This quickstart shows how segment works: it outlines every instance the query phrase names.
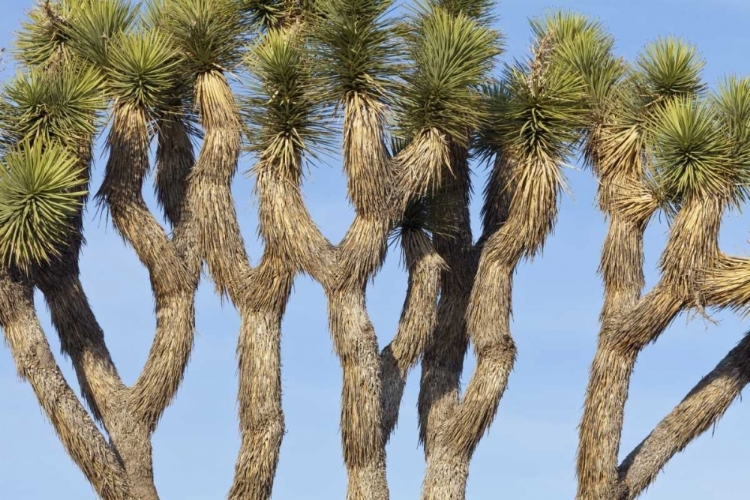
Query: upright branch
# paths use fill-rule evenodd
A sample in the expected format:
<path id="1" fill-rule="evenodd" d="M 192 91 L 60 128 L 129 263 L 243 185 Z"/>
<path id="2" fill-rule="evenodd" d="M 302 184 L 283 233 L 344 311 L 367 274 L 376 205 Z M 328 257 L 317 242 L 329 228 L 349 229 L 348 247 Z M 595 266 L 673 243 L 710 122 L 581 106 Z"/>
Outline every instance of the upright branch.
<path id="1" fill-rule="evenodd" d="M 673 456 L 720 419 L 733 400 L 737 398 L 747 383 L 747 341 L 745 337 L 686 397 L 619 466 L 615 493 L 618 498 L 636 498 L 652 483 L 658 473 Z M 725 152 L 726 158 L 714 157 L 710 169 L 706 165 L 700 173 L 701 183 L 683 182 L 678 191 L 685 192 L 691 188 L 706 191 L 713 186 L 735 203 L 744 197 L 747 171 L 747 137 L 750 121 L 750 84 L 748 80 L 731 77 L 722 83 L 711 101 L 716 110 L 719 133 L 730 140 L 728 144 L 714 143 L 711 148 L 715 152 Z M 728 256 L 718 251 L 713 240 L 705 243 L 705 253 L 712 257 L 707 262 L 699 263 L 690 290 L 700 312 L 705 307 L 731 308 L 737 310 L 746 310 L 749 304 L 747 291 L 748 259 Z M 723 206 L 714 207 L 714 214 L 704 223 L 718 225 L 716 217 L 722 212 Z M 672 179 L 676 180 L 675 172 L 686 171 L 686 165 L 676 161 Z M 671 256 L 665 254 L 665 259 L 676 260 L 684 256 L 675 250 Z M 695 220 L 690 229 L 694 230 Z"/>
<path id="2" fill-rule="evenodd" d="M 660 261 L 662 278 L 655 288 L 631 306 L 622 308 L 616 316 L 604 319 L 589 382 L 580 434 L 578 462 L 579 487 L 578 499 L 609 499 L 615 494 L 617 486 L 617 464 L 624 409 L 631 374 L 638 354 L 647 344 L 656 340 L 677 314 L 690 307 L 700 311 L 711 305 L 700 284 L 722 261 L 718 246 L 718 230 L 725 207 L 743 196 L 744 160 L 732 145 L 733 135 L 724 123 L 716 107 L 694 96 L 703 88 L 699 78 L 700 63 L 695 61 L 695 50 L 674 40 L 662 40 L 651 46 L 639 62 L 640 72 L 635 78 L 641 95 L 651 96 L 647 103 L 644 132 L 652 153 L 650 175 L 662 200 L 676 212 L 667 245 Z"/>
<path id="3" fill-rule="evenodd" d="M 422 417 L 423 434 L 426 438 L 427 470 L 422 495 L 424 499 L 464 499 L 470 459 L 479 441 L 493 420 L 515 359 L 516 349 L 510 334 L 512 276 L 522 257 L 531 257 L 540 250 L 556 219 L 558 195 L 563 185 L 561 166 L 576 138 L 575 129 L 581 121 L 583 109 L 583 86 L 581 78 L 564 71 L 554 57 L 554 37 L 547 35 L 538 39 L 531 58 L 527 62 L 507 67 L 503 82 L 486 90 L 493 112 L 487 127 L 482 130 L 479 144 L 485 154 L 496 159 L 486 194 L 498 198 L 485 200 L 485 233 L 478 244 L 479 260 L 465 312 L 466 334 L 474 345 L 477 358 L 477 368 L 462 398 L 447 413 L 443 407 L 443 421 Z M 497 186 L 498 182 L 508 182 L 505 186 Z M 545 116 L 552 117 L 547 121 L 539 120 Z"/>
<path id="4" fill-rule="evenodd" d="M 43 10 L 35 11 L 18 44 L 20 59 L 33 66 L 25 79 L 19 80 L 7 91 L 15 134 L 32 138 L 39 148 L 59 142 L 78 156 L 78 178 L 84 187 L 88 186 L 91 141 L 98 128 L 97 115 L 102 107 L 102 93 L 117 100 L 110 139 L 110 160 L 100 196 L 108 205 L 118 230 L 133 247 L 149 270 L 156 299 L 157 333 L 145 367 L 133 388 L 127 388 L 120 379 L 108 351 L 101 331 L 80 283 L 78 260 L 83 239 L 81 214 L 86 192 L 67 191 L 79 198 L 74 215 L 67 221 L 65 248 L 37 268 L 35 280 L 47 300 L 64 352 L 71 356 L 84 397 L 95 417 L 102 422 L 110 438 L 109 448 L 127 475 L 127 498 L 157 499 L 151 463 L 151 433 L 177 390 L 191 352 L 194 329 L 193 297 L 197 283 L 185 278 L 184 266 L 167 236 L 148 211 L 141 196 L 142 184 L 148 168 L 149 116 L 161 103 L 165 88 L 172 87 L 178 60 L 167 40 L 153 31 L 122 34 L 134 20 L 136 10 L 116 0 L 106 0 L 72 9 L 67 3 L 47 3 Z M 50 14 L 53 10 L 68 13 L 64 22 Z"/>

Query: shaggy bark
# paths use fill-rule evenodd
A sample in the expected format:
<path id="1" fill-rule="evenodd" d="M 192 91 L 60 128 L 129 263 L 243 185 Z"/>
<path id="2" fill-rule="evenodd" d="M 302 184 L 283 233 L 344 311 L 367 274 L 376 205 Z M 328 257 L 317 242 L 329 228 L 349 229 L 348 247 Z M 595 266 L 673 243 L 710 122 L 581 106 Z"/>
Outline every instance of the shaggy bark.
<path id="1" fill-rule="evenodd" d="M 220 72 L 214 71 L 199 75 L 194 86 L 205 134 L 198 159 L 188 178 L 184 204 L 179 215 L 183 220 L 186 216 L 196 228 L 192 262 L 206 261 L 210 273 L 219 292 L 228 295 L 239 312 L 241 324 L 237 350 L 239 373 L 238 397 L 241 444 L 235 466 L 234 480 L 228 495 L 229 500 L 264 500 L 271 497 L 279 451 L 284 432 L 284 420 L 281 405 L 280 350 L 281 321 L 297 269 L 285 261 L 277 246 L 266 238 L 266 252 L 260 265 L 255 270 L 251 267 L 240 231 L 231 190 L 240 152 L 240 125 L 234 98 L 225 78 Z"/>
<path id="2" fill-rule="evenodd" d="M 195 331 L 195 317 L 194 302 L 197 285 L 197 272 L 190 273 L 174 241 L 170 240 L 147 208 L 141 194 L 145 175 L 148 170 L 148 136 L 145 110 L 125 104 L 117 107 L 109 139 L 110 155 L 104 180 L 98 196 L 107 203 L 115 226 L 126 241 L 131 244 L 144 266 L 148 269 L 156 304 L 157 328 L 155 338 L 144 368 L 132 388 L 126 392 L 121 403 L 128 414 L 114 422 L 114 439 L 120 433 L 124 440 L 116 444 L 131 480 L 134 495 L 144 499 L 158 499 L 154 484 L 150 436 L 156 428 L 158 421 L 175 394 L 184 374 L 192 348 Z"/>
<path id="3" fill-rule="evenodd" d="M 235 469 L 235 478 L 229 494 L 229 499 L 270 499 L 282 440 L 284 433 L 284 418 L 282 410 L 281 363 L 280 351 L 281 323 L 295 273 L 285 267 L 285 263 L 272 256 L 265 255 L 259 266 L 253 272 L 249 296 L 241 312 L 242 321 L 237 350 L 240 376 L 238 398 L 240 407 L 239 414 L 242 439 L 240 452 Z"/>
<path id="4" fill-rule="evenodd" d="M 383 416 L 383 438 L 386 444 L 397 424 L 400 405 L 408 373 L 422 355 L 429 339 L 437 324 L 437 305 L 442 273 L 447 270 L 447 266 L 436 250 L 425 233 L 416 231 L 405 231 L 402 235 L 402 246 L 409 275 L 409 284 L 396 335 L 392 341 L 381 351 L 380 358 Z"/>
<path id="5" fill-rule="evenodd" d="M 718 233 L 724 200 L 716 199 L 690 199 L 679 213 L 670 232 L 669 240 L 661 259 L 662 279 L 654 289 L 638 301 L 636 305 L 611 321 L 603 323 L 599 343 L 592 366 L 584 406 L 584 413 L 581 424 L 577 469 L 579 477 L 577 500 L 610 500 L 614 494 L 617 484 L 618 457 L 623 421 L 623 415 L 631 376 L 638 355 L 649 343 L 654 342 L 669 325 L 677 314 L 689 307 L 703 308 L 707 303 L 698 291 L 701 280 L 708 270 L 715 268 L 719 260 Z"/>
<path id="6" fill-rule="evenodd" d="M 636 498 L 652 484 L 658 474 L 672 457 L 685 449 L 687 445 L 707 430 L 721 418 L 734 400 L 738 398 L 744 388 L 750 381 L 750 336 L 745 335 L 738 345 L 707 375 L 691 390 L 688 394 L 626 458 L 618 468 L 619 479 L 615 497 L 619 500 L 631 500 Z"/>
<path id="7" fill-rule="evenodd" d="M 516 349 L 510 333 L 512 286 L 512 275 L 523 256 L 532 256 L 540 249 L 553 226 L 557 211 L 557 198 L 560 188 L 559 168 L 554 162 L 530 161 L 522 166 L 498 158 L 495 169 L 510 169 L 509 173 L 492 175 L 491 183 L 512 179 L 505 189 L 510 189 L 512 196 L 505 212 L 506 197 L 488 203 L 487 213 L 499 208 L 503 213 L 487 214 L 485 225 L 487 232 L 483 235 L 479 262 L 466 313 L 466 327 L 477 357 L 477 368 L 463 396 L 451 414 L 434 433 L 432 448 L 428 453 L 428 462 L 422 494 L 423 500 L 464 499 L 469 462 L 481 438 L 493 420 L 500 400 L 504 393 L 516 356 Z M 490 186 L 487 192 L 500 193 L 500 186 Z M 454 473 L 448 474 L 449 467 L 455 467 Z"/>
<path id="8" fill-rule="evenodd" d="M 583 420 L 580 428 L 580 439 L 577 457 L 577 472 L 579 480 L 578 497 L 585 498 L 589 494 L 596 498 L 593 484 L 608 483 L 613 479 L 606 476 L 616 462 L 622 425 L 622 413 L 615 410 L 625 403 L 636 354 L 619 349 L 617 337 L 606 329 L 633 310 L 638 302 L 645 282 L 643 274 L 643 239 L 646 225 L 652 211 L 650 199 L 633 196 L 627 191 L 642 184 L 639 159 L 627 163 L 624 173 L 616 169 L 614 178 L 605 170 L 602 175 L 599 194 L 600 206 L 610 217 L 610 223 L 603 247 L 599 270 L 603 279 L 605 292 L 604 303 L 600 317 L 602 329 L 599 335 L 597 350 L 591 368 Z M 624 207 L 614 202 L 617 198 L 626 200 L 628 204 Z M 677 313 L 667 310 L 667 320 Z M 602 397 L 595 401 L 591 390 Z M 597 450 L 590 450 L 588 446 L 595 446 Z M 653 313 L 647 307 L 646 315 Z M 624 210 L 630 204 L 631 211 Z"/>
<path id="9" fill-rule="evenodd" d="M 33 301 L 33 285 L 29 282 L 4 270 L 0 274 L 0 323 L 12 352 L 19 375 L 30 383 L 44 412 L 50 420 L 67 452 L 83 472 L 100 497 L 106 500 L 128 500 L 132 498 L 129 494 L 128 477 L 118 457 L 109 446 L 65 380 L 54 358 L 35 312 Z"/>

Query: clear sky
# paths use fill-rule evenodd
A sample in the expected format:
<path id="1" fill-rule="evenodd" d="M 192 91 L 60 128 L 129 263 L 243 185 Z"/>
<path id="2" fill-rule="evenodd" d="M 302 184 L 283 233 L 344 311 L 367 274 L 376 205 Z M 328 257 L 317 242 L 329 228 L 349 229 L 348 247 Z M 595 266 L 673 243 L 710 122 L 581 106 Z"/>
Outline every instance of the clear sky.
<path id="1" fill-rule="evenodd" d="M 468 488 L 468 499 L 552 499 L 573 498 L 576 438 L 589 364 L 594 352 L 602 289 L 596 269 L 606 226 L 594 204 L 596 184 L 589 171 L 569 169 L 570 193 L 564 197 L 559 223 L 541 258 L 520 267 L 515 283 L 513 334 L 519 349 L 518 361 L 491 432 L 483 439 L 473 459 Z M 236 415 L 236 366 L 234 355 L 239 319 L 231 306 L 221 304 L 205 280 L 198 294 L 198 336 L 190 367 L 174 404 L 167 411 L 154 437 L 156 481 L 162 499 L 205 500 L 224 498 L 230 486 L 239 442 Z M 274 500 L 344 499 L 346 485 L 338 437 L 340 369 L 329 338 L 322 288 L 308 279 L 298 277 L 283 327 L 283 387 L 287 429 L 274 490 Z M 507 35 L 506 61 L 525 53 L 531 39 L 527 19 L 550 7 L 566 7 L 600 18 L 616 37 L 618 52 L 632 58 L 644 44 L 665 33 L 683 36 L 698 45 L 707 62 L 705 78 L 713 86 L 724 73 L 750 74 L 750 3 L 745 0 L 568 0 L 553 4 L 546 0 L 500 2 L 498 27 Z M 67 456 L 42 413 L 29 386 L 18 381 L 8 348 L 0 348 L 0 498 L 19 500 L 88 500 L 96 497 L 82 475 Z M 709 372 L 749 327 L 731 314 L 717 314 L 718 326 L 681 316 L 655 346 L 649 347 L 639 359 L 627 408 L 622 450 L 625 456 L 705 373 Z M 125 382 L 134 382 L 147 355 L 155 326 L 148 274 L 106 221 L 90 209 L 86 230 L 88 242 L 82 262 L 84 284 Z M 712 436 L 710 431 L 673 460 L 644 497 L 649 500 L 747 499 L 750 462 L 750 406 L 739 404 L 732 406 Z M 417 440 L 416 411 L 419 369 L 411 374 L 402 405 L 399 426 L 388 448 L 388 467 L 392 500 L 418 498 L 424 466 Z M 312 214 L 328 238 L 339 241 L 352 218 L 339 165 L 330 162 L 313 170 L 304 191 Z M 405 292 L 406 278 L 394 251 L 368 293 L 369 310 L 382 346 L 392 338 Z M 242 227 L 254 262 L 260 257 L 251 180 L 238 175 L 235 191 Z M 3 0 L 0 9 L 0 47 L 9 47 L 25 11 L 33 5 L 33 0 Z M 747 256 L 748 216 L 729 215 L 721 233 L 723 250 Z M 656 280 L 655 266 L 665 238 L 665 225 L 653 224 L 646 237 L 648 286 Z M 40 312 L 56 354 L 60 348 L 41 299 Z M 68 361 L 57 357 L 71 384 L 76 382 Z M 479 194 L 486 172 L 477 169 L 475 183 Z M 98 158 L 95 186 L 100 182 L 104 159 Z M 481 199 L 474 199 L 475 224 Z M 475 365 L 469 360 L 465 380 Z"/>

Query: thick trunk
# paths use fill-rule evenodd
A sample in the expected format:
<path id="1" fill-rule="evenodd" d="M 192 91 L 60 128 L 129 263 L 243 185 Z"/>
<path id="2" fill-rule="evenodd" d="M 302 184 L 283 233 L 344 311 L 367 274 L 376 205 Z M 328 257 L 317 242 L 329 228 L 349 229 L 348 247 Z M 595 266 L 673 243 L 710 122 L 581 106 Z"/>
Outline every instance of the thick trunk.
<path id="1" fill-rule="evenodd" d="M 56 269 L 60 272 L 50 277 L 46 272 L 38 277 L 37 282 L 47 301 L 54 324 L 59 334 L 63 351 L 71 357 L 84 397 L 96 418 L 102 422 L 108 433 L 116 454 L 124 465 L 129 481 L 131 498 L 139 500 L 157 500 L 158 496 L 154 484 L 150 438 L 151 434 L 143 420 L 136 418 L 129 404 L 130 392 L 121 381 L 106 346 L 103 333 L 93 313 L 77 276 L 66 275 L 65 269 Z"/>
<path id="2" fill-rule="evenodd" d="M 457 453 L 455 448 L 438 445 L 434 445 L 428 456 L 428 463 L 421 496 L 422 500 L 463 500 L 465 496 L 470 464 L 470 457 L 464 454 Z"/>
<path id="3" fill-rule="evenodd" d="M 441 425 L 427 454 L 427 466 L 422 493 L 422 500 L 460 500 L 464 498 L 470 460 L 481 438 L 491 424 L 505 390 L 516 356 L 516 349 L 510 334 L 510 306 L 512 275 L 512 268 L 481 260 L 468 308 L 468 330 L 471 334 L 477 356 L 477 367 L 465 393 L 449 418 Z"/>
<path id="4" fill-rule="evenodd" d="M 374 329 L 367 315 L 364 289 L 327 290 L 328 300 L 329 322 L 335 348 L 340 360 L 343 372 L 341 420 L 342 447 L 349 478 L 347 500 L 388 500 L 388 489 L 386 476 L 384 444 L 382 430 L 380 360 L 377 340 Z"/>
<path id="5" fill-rule="evenodd" d="M 590 373 L 584 406 L 584 412 L 579 432 L 580 436 L 577 464 L 579 479 L 577 500 L 611 500 L 617 480 L 618 455 L 622 430 L 625 404 L 628 396 L 630 380 L 638 354 L 649 343 L 655 341 L 684 307 L 685 302 L 674 297 L 663 285 L 659 285 L 640 301 L 636 307 L 621 321 L 604 325 Z"/>
<path id="6" fill-rule="evenodd" d="M 242 441 L 235 468 L 234 482 L 228 496 L 229 500 L 267 500 L 271 498 L 274 479 L 284 432 L 284 419 L 282 407 L 281 368 L 281 324 L 295 274 L 294 270 L 286 269 L 282 261 L 266 255 L 258 268 L 253 271 L 253 280 L 247 305 L 240 307 L 241 326 L 237 352 L 239 363 L 239 416 Z"/>
<path id="7" fill-rule="evenodd" d="M 440 431 L 447 426 L 457 410 L 460 396 L 460 382 L 469 341 L 466 320 L 470 297 L 477 266 L 471 231 L 469 207 L 470 183 L 465 155 L 453 148 L 453 167 L 456 175 L 447 182 L 444 189 L 452 211 L 449 217 L 455 225 L 454 233 L 434 236 L 435 247 L 448 266 L 442 277 L 442 289 L 437 312 L 437 325 L 434 333 L 427 343 L 422 361 L 422 371 L 418 406 L 420 429 L 420 440 L 424 443 L 427 466 L 423 488 L 422 497 L 427 498 L 433 494 L 446 494 L 445 499 L 463 498 L 468 474 L 469 457 L 453 454 L 440 440 Z"/>
<path id="8" fill-rule="evenodd" d="M 50 420 L 67 452 L 83 472 L 100 497 L 106 500 L 131 500 L 127 476 L 116 454 L 109 446 L 65 380 L 53 356 L 34 309 L 32 285 L 11 277 L 4 270 L 0 274 L 0 322 L 14 357 L 19 375 L 30 383 L 44 412 Z"/>
<path id="9" fill-rule="evenodd" d="M 268 500 L 271 496 L 284 429 L 284 420 L 281 405 L 281 372 L 280 351 L 281 321 L 298 266 L 286 259 L 287 255 L 275 239 L 266 237 L 266 251 L 259 267 L 252 270 L 244 245 L 231 192 L 231 186 L 237 167 L 240 150 L 240 126 L 231 89 L 220 72 L 209 72 L 199 76 L 196 82 L 196 97 L 200 105 L 201 117 L 206 134 L 201 152 L 190 176 L 186 192 L 187 202 L 183 207 L 182 217 L 193 217 L 198 225 L 193 256 L 187 255 L 188 268 L 196 255 L 202 256 L 219 292 L 228 295 L 240 313 L 241 325 L 237 351 L 239 366 L 239 415 L 242 442 L 236 462 L 234 480 L 229 493 L 230 500 Z M 261 199 L 261 234 L 263 230 L 264 210 L 269 202 Z M 268 184 L 259 178 L 257 188 L 261 193 Z M 270 203 L 282 203 L 283 199 L 271 196 Z M 271 226 L 275 236 L 280 232 L 272 219 Z"/>
<path id="10" fill-rule="evenodd" d="M 650 293 L 639 300 L 635 306 L 626 308 L 603 321 L 597 351 L 591 371 L 584 407 L 584 412 L 579 432 L 579 447 L 577 459 L 578 485 L 577 500 L 610 500 L 616 491 L 618 457 L 622 428 L 624 408 L 627 398 L 631 375 L 638 355 L 650 343 L 656 341 L 678 313 L 688 307 L 703 308 L 706 300 L 697 292 L 705 272 L 714 268 L 719 260 L 718 235 L 722 211 L 727 201 L 720 197 L 702 199 L 694 197 L 687 200 L 675 219 L 667 245 L 661 259 L 662 280 Z M 631 247 L 630 252 L 639 251 Z"/>
<path id="11" fill-rule="evenodd" d="M 736 347 L 707 375 L 699 382 L 673 411 L 661 421 L 645 440 L 632 451 L 619 467 L 619 480 L 615 498 L 619 500 L 631 500 L 637 498 L 654 480 L 670 459 L 707 430 L 721 418 L 733 401 L 739 397 L 743 389 L 750 381 L 750 335 L 746 335 Z"/>

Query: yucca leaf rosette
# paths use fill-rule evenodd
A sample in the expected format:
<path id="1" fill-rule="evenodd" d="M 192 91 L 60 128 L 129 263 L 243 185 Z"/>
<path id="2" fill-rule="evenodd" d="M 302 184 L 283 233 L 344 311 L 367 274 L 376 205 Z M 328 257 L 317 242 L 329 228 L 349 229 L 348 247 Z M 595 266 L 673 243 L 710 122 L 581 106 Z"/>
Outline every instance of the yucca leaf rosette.
<path id="1" fill-rule="evenodd" d="M 33 145 L 25 141 L 15 150 L 8 152 L 0 163 L 0 257 L 4 265 L 12 265 L 24 270 L 43 263 L 59 253 L 60 245 L 64 243 L 71 228 L 70 220 L 80 208 L 81 198 L 86 194 L 78 160 L 59 144 L 38 142 Z"/>

